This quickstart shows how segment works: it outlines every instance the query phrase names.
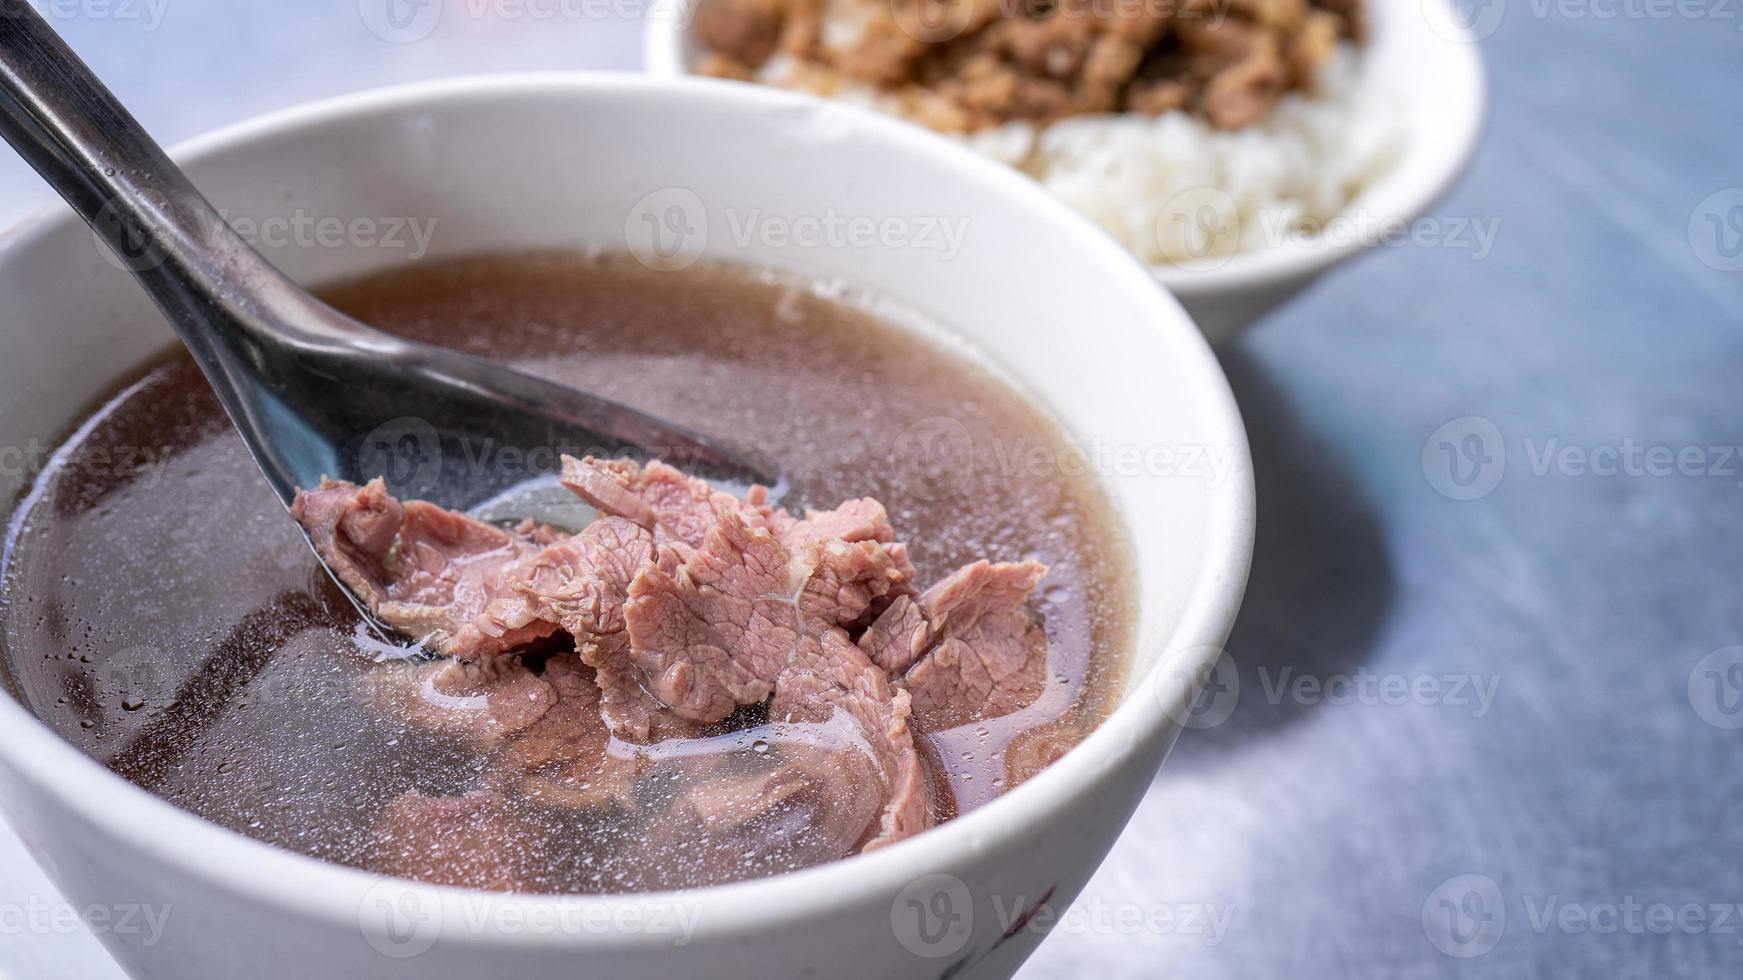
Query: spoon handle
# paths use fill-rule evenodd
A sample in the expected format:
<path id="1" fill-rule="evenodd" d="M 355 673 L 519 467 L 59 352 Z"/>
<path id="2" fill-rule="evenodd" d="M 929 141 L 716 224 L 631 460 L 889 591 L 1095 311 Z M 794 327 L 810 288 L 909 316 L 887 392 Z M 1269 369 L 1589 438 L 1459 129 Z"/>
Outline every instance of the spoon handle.
<path id="1" fill-rule="evenodd" d="M 0 0 L 0 134 L 56 189 L 146 288 L 209 376 L 236 356 L 246 356 L 260 339 L 261 326 L 311 342 L 357 335 L 358 331 L 289 282 L 238 235 L 120 103 L 25 0 Z"/>
<path id="2" fill-rule="evenodd" d="M 267 370 L 290 359 L 312 363 L 364 349 L 392 353 L 405 343 L 343 316 L 299 288 L 250 247 L 221 216 L 124 107 L 25 0 L 0 0 L 0 134 L 32 165 L 93 229 L 141 284 L 185 344 L 276 491 L 286 502 L 312 473 L 337 472 L 330 448 L 302 425 L 290 423 L 298 396 L 294 375 Z"/>
<path id="3" fill-rule="evenodd" d="M 0 0 L 0 134 L 73 206 L 143 285 L 193 355 L 275 492 L 284 503 L 328 476 L 361 482 L 382 474 L 363 445 L 391 425 L 416 420 L 442 454 L 470 456 L 481 447 L 503 445 L 544 452 L 563 445 L 604 454 L 635 449 L 689 466 L 716 480 L 746 478 L 779 487 L 778 473 L 754 457 L 627 406 L 461 353 L 398 338 L 346 317 L 290 281 L 245 242 L 25 0 Z M 485 473 L 476 461 L 453 467 L 462 478 L 419 489 L 448 506 L 470 506 L 512 473 Z"/>

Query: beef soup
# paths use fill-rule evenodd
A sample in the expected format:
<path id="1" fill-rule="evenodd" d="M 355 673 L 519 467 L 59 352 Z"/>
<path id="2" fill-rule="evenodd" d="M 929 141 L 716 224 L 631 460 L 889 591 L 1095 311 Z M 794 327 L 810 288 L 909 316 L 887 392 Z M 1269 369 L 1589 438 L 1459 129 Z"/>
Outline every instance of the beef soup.
<path id="1" fill-rule="evenodd" d="M 309 488 L 294 510 L 350 585 L 423 645 L 404 649 L 373 640 L 262 481 L 195 367 L 183 356 L 153 368 L 94 413 L 54 456 L 12 522 L 1 612 L 8 678 L 27 706 L 64 737 L 137 785 L 226 828 L 321 859 L 435 883 L 553 893 L 623 892 L 706 885 L 795 870 L 898 840 L 993 799 L 1071 748 L 1113 707 L 1129 642 L 1128 546 L 1109 503 L 1055 423 L 994 371 L 915 318 L 842 291 L 722 265 L 654 273 L 623 257 L 537 254 L 463 260 L 374 276 L 327 292 L 341 309 L 395 333 L 492 357 L 754 446 L 780 462 L 793 486 L 778 508 L 757 489 L 736 497 L 657 464 L 570 457 L 563 481 L 602 515 L 580 529 L 495 525 L 345 483 Z"/>

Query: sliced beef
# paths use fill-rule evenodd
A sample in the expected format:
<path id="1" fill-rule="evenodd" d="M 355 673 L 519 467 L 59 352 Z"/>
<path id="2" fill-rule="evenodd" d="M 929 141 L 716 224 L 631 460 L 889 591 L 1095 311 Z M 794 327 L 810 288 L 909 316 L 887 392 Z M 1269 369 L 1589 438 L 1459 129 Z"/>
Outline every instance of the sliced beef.
<path id="1" fill-rule="evenodd" d="M 1085 733 L 1067 721 L 1057 720 L 1016 733 L 1006 744 L 1002 753 L 1007 785 L 1013 787 L 1019 785 L 1062 757 L 1083 739 Z"/>
<path id="2" fill-rule="evenodd" d="M 639 467 L 633 460 L 605 460 L 564 456 L 561 474 L 562 484 L 602 512 L 630 520 L 653 532 L 657 544 L 678 541 L 699 548 L 719 506 L 735 510 L 754 526 L 766 526 L 774 515 L 766 503 L 766 490 L 746 500 L 712 488 L 707 482 L 690 477 L 658 460 Z"/>
<path id="3" fill-rule="evenodd" d="M 546 660 L 541 677 L 556 694 L 556 702 L 537 721 L 523 730 L 492 761 L 491 777 L 512 786 L 515 792 L 550 807 L 599 814 L 620 814 L 637 810 L 636 787 L 642 768 L 635 756 L 612 752 L 611 737 L 601 716 L 601 694 L 589 668 L 575 655 L 561 655 Z"/>
<path id="4" fill-rule="evenodd" d="M 727 775 L 704 781 L 684 796 L 683 803 L 701 824 L 706 833 L 717 835 L 741 831 L 773 816 L 793 805 L 799 796 L 811 790 L 814 785 L 797 766 L 781 766 L 757 772 Z"/>
<path id="5" fill-rule="evenodd" d="M 631 580 L 653 560 L 653 536 L 645 529 L 620 517 L 604 517 L 503 572 L 505 592 L 474 621 L 473 632 L 484 633 L 501 624 L 511 629 L 535 622 L 558 625 L 571 636 L 581 662 L 594 669 L 602 698 L 600 708 L 608 727 L 638 741 L 689 734 L 689 727 L 650 694 L 630 656 L 630 643 L 623 616 Z"/>
<path id="6" fill-rule="evenodd" d="M 689 826 L 688 837 L 705 841 L 725 856 L 729 867 L 745 858 L 814 864 L 853 854 L 880 832 L 887 786 L 878 763 L 865 750 L 859 722 L 846 711 L 836 711 L 823 722 L 798 724 L 773 722 L 752 729 L 758 749 L 713 756 L 700 779 L 694 779 L 664 817 L 676 826 Z"/>
<path id="7" fill-rule="evenodd" d="M 694 548 L 680 542 L 661 546 L 657 561 L 641 571 L 631 584 L 624 615 L 631 642 L 631 658 L 642 671 L 644 682 L 657 699 L 685 718 L 702 723 L 722 721 L 740 705 L 762 703 L 773 691 L 773 681 L 793 651 L 796 641 L 797 588 L 788 583 L 787 552 L 767 530 L 749 527 L 733 507 L 721 506 L 717 520 Z"/>
<path id="8" fill-rule="evenodd" d="M 501 800 L 516 800 L 646 827 L 649 841 L 700 834 L 720 853 L 753 853 L 752 837 L 787 842 L 767 853 L 804 853 L 817 860 L 887 845 L 932 826 L 941 810 L 912 726 L 936 730 L 1015 711 L 1035 701 L 1046 681 L 1046 636 L 1024 605 L 1045 568 L 1035 562 L 970 564 L 923 592 L 915 590 L 915 569 L 880 503 L 865 498 L 798 516 L 773 508 L 761 487 L 735 498 L 665 465 L 564 457 L 563 482 L 605 514 L 574 535 L 528 526 L 507 531 L 417 502 L 396 503 L 381 487 L 328 483 L 299 497 L 293 509 L 341 577 L 394 622 L 415 626 L 454 658 L 426 666 L 386 666 L 375 681 L 377 701 L 421 729 L 470 740 L 487 758 L 483 794 L 441 801 L 412 796 L 395 805 L 392 821 L 444 840 L 472 824 L 496 834 Z M 752 759 L 707 758 L 698 739 L 753 724 L 781 733 L 775 752 Z M 384 823 L 384 853 L 401 845 Z"/>
<path id="9" fill-rule="evenodd" d="M 426 664 L 408 663 L 388 664 L 369 676 L 371 699 L 387 713 L 420 730 L 471 741 L 481 752 L 493 751 L 509 738 L 531 727 L 557 702 L 557 694 L 545 680 L 524 666 L 518 658 L 505 657 L 479 663 L 444 660 Z"/>
<path id="10" fill-rule="evenodd" d="M 914 721 L 925 730 L 935 731 L 1012 713 L 1034 702 L 1046 685 L 1046 633 L 1024 605 L 1046 568 L 1037 562 L 999 563 L 976 562 L 962 568 L 912 600 L 900 599 L 861 636 L 860 648 L 884 670 L 901 675 L 901 683 L 912 696 Z"/>
<path id="11" fill-rule="evenodd" d="M 911 597 L 903 596 L 895 600 L 861 635 L 858 644 L 870 659 L 890 675 L 899 676 L 925 653 L 933 639 L 931 624 L 923 607 Z"/>
<path id="12" fill-rule="evenodd" d="M 843 627 L 862 618 L 872 603 L 908 578 L 888 549 L 876 542 L 808 541 L 795 553 L 765 528 L 750 526 L 736 509 L 722 506 L 698 549 L 679 543 L 661 546 L 658 559 L 632 581 L 624 615 L 631 642 L 631 658 L 643 670 L 646 684 L 658 699 L 685 717 L 704 723 L 720 721 L 741 705 L 761 703 L 769 697 L 782 673 L 796 664 L 814 664 L 821 637 L 832 632 L 845 639 Z"/>
<path id="13" fill-rule="evenodd" d="M 401 503 L 390 497 L 379 479 L 361 487 L 341 481 L 324 481 L 317 489 L 301 492 L 291 506 L 291 516 L 303 525 L 319 553 L 343 583 L 382 621 L 439 650 L 445 650 L 457 634 L 499 593 L 501 572 L 537 548 L 526 537 L 420 501 Z M 477 643 L 474 653 L 489 645 L 494 652 L 524 644 L 553 632 L 547 624 L 533 624 L 529 630 L 496 636 L 491 644 Z"/>
<path id="14" fill-rule="evenodd" d="M 823 722 L 842 712 L 856 723 L 865 739 L 866 752 L 836 752 L 827 770 L 818 770 L 817 775 L 840 787 L 839 796 L 849 800 L 869 785 L 882 785 L 885 798 L 876 827 L 868 830 L 860 849 L 871 851 L 929 828 L 937 819 L 929 782 L 909 725 L 910 704 L 907 692 L 892 688 L 884 674 L 839 629 L 830 629 L 814 642 L 803 644 L 804 655 L 779 676 L 769 717 L 785 722 Z"/>
<path id="15" fill-rule="evenodd" d="M 699 724 L 722 720 L 739 706 L 769 701 L 769 719 L 786 722 L 822 722 L 842 710 L 859 725 L 886 802 L 875 842 L 900 839 L 930 824 L 933 805 L 907 723 L 908 703 L 890 690 L 886 675 L 855 646 L 842 626 L 862 617 L 873 600 L 908 578 L 880 541 L 821 540 L 782 526 L 800 546 L 797 554 L 765 526 L 750 526 L 741 507 L 720 503 L 697 548 L 678 541 L 659 547 L 659 558 L 632 582 L 625 617 L 631 641 L 631 658 L 642 668 L 649 688 L 660 701 Z"/>

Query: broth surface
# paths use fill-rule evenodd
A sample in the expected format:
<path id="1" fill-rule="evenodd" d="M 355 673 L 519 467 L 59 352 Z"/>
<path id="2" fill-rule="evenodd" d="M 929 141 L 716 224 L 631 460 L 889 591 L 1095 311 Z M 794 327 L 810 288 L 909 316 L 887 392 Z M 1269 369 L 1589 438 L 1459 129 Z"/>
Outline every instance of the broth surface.
<path id="1" fill-rule="evenodd" d="M 338 286 L 325 295 L 352 315 L 396 333 L 507 362 L 763 450 L 793 481 L 786 505 L 830 506 L 857 495 L 881 499 L 926 584 L 977 558 L 1044 561 L 1051 569 L 1032 601 L 1046 623 L 1051 681 L 1041 699 L 1020 713 L 919 737 L 951 811 L 972 810 L 1029 775 L 1089 732 L 1116 700 L 1129 638 L 1128 543 L 1094 478 L 1055 464 L 1071 452 L 1065 434 L 1023 395 L 960 349 L 824 290 L 733 267 L 701 265 L 678 273 L 651 272 L 625 258 L 535 253 L 429 264 Z M 360 639 L 356 617 L 257 472 L 192 361 L 178 355 L 109 400 L 58 453 L 14 518 L 0 616 L 9 671 L 28 706 L 58 733 L 127 779 L 177 805 L 238 832 L 325 860 L 380 870 L 378 824 L 392 800 L 409 791 L 455 797 L 476 788 L 485 759 L 470 743 L 415 727 L 367 693 L 406 663 L 380 662 L 381 646 Z M 616 892 L 700 885 L 770 874 L 814 863 L 799 845 L 724 855 L 608 825 L 579 827 L 571 812 L 526 804 L 519 813 L 538 892 Z"/>

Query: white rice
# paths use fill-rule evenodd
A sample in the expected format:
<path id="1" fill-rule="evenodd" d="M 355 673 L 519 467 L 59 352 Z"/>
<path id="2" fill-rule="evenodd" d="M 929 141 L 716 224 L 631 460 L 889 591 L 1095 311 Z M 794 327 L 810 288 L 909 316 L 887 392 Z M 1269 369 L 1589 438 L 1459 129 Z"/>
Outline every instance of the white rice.
<path id="1" fill-rule="evenodd" d="M 1359 53 L 1345 44 L 1321 68 L 1310 91 L 1288 93 L 1263 120 L 1237 131 L 1220 131 L 1188 113 L 1173 111 L 1154 117 L 1134 114 L 1073 117 L 1044 126 L 1019 122 L 961 137 L 979 152 L 1023 170 L 1107 230 L 1146 262 L 1189 266 L 1218 264 L 1228 256 L 1319 233 L 1341 217 L 1363 187 L 1394 164 L 1402 143 L 1402 127 L 1391 98 L 1363 69 Z M 856 86 L 811 84 L 817 79 L 789 62 L 770 64 L 765 80 L 801 88 L 827 88 L 824 94 L 907 116 L 894 98 Z"/>

